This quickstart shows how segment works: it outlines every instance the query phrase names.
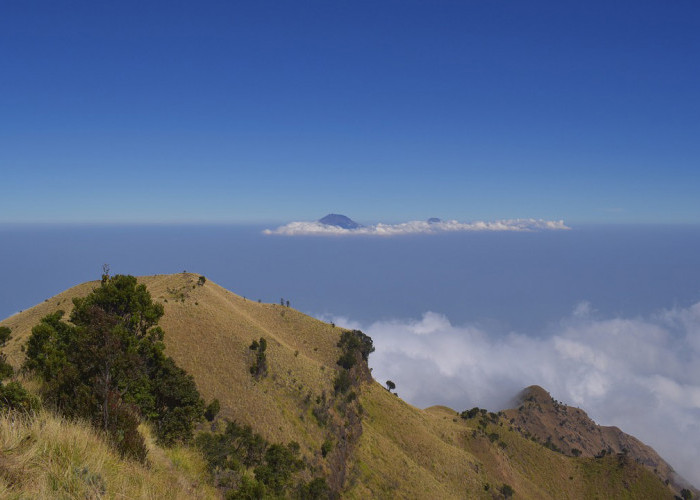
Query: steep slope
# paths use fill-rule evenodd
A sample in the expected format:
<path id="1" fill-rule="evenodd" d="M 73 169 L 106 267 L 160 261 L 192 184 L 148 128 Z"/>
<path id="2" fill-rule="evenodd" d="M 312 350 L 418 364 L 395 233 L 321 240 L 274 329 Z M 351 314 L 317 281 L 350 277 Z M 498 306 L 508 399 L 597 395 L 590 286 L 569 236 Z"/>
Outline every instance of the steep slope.
<path id="1" fill-rule="evenodd" d="M 564 456 L 528 439 L 499 415 L 492 414 L 464 420 L 456 411 L 441 407 L 422 410 L 409 405 L 369 379 L 366 364 L 352 369 L 357 384 L 347 395 L 336 395 L 333 385 L 339 369 L 337 362 L 341 352 L 337 345 L 343 330 L 281 305 L 263 304 L 240 297 L 195 274 L 140 277 L 155 300 L 162 302 L 166 312 L 160 323 L 165 331 L 166 353 L 174 357 L 178 364 L 192 374 L 205 400 L 220 399 L 221 417 L 248 424 L 272 442 L 298 441 L 307 464 L 307 477 L 325 476 L 333 489 L 348 498 L 497 498 L 512 488 L 518 498 L 672 498 L 672 491 L 656 476 L 633 460 L 608 455 L 602 459 Z M 0 323 L 13 329 L 13 338 L 6 350 L 16 367 L 23 359 L 21 347 L 41 317 L 60 308 L 70 311 L 72 297 L 84 295 L 100 283 L 94 282 L 77 286 Z M 256 355 L 248 347 L 263 336 L 267 342 L 267 376 L 255 379 L 249 371 Z"/>

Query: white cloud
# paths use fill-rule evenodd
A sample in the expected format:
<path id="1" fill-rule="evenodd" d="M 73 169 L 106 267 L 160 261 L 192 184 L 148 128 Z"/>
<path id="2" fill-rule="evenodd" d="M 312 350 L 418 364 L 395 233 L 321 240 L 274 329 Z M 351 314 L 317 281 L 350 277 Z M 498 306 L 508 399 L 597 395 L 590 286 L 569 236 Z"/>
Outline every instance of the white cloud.
<path id="1" fill-rule="evenodd" d="M 592 319 L 590 304 L 580 305 L 545 338 L 534 338 L 516 333 L 498 337 L 474 325 L 455 326 L 443 315 L 427 311 L 420 320 L 382 321 L 370 325 L 348 324 L 342 319 L 335 319 L 338 325 L 362 329 L 374 339 L 376 351 L 369 359 L 375 378 L 381 382 L 393 380 L 401 397 L 421 407 L 437 404 L 445 404 L 459 411 L 476 406 L 497 410 L 510 406 L 511 398 L 527 385 L 538 384 L 549 390 L 554 398 L 582 408 L 601 425 L 615 425 L 654 447 L 678 472 L 696 485 L 700 484 L 700 374 L 700 303 L 688 308 L 662 311 L 648 318 Z"/>
<path id="2" fill-rule="evenodd" d="M 563 230 L 570 229 L 561 221 L 551 221 L 539 219 L 512 219 L 508 220 L 461 222 L 455 220 L 435 222 L 419 221 L 412 221 L 396 224 L 387 224 L 379 223 L 375 225 L 365 226 L 353 229 L 347 229 L 318 222 L 292 222 L 274 229 L 267 229 L 262 232 L 269 235 L 360 235 L 387 236 L 410 234 L 431 234 L 449 232 L 476 231 L 527 231 L 550 230 Z"/>

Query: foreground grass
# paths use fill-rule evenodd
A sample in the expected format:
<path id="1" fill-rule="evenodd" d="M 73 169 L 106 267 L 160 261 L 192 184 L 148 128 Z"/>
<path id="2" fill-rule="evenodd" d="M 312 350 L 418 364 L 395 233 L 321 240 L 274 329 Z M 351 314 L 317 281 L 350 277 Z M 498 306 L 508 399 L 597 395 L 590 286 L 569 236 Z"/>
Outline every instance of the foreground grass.
<path id="1" fill-rule="evenodd" d="M 30 416 L 7 413 L 0 415 L 0 498 L 19 499 L 44 499 L 67 498 L 93 499 L 100 498 L 145 499 L 168 498 L 197 499 L 220 498 L 216 490 L 207 484 L 206 466 L 201 456 L 194 450 L 184 447 L 163 449 L 156 446 L 147 428 L 142 428 L 149 450 L 147 464 L 122 459 L 89 424 L 68 421 L 46 411 Z"/>

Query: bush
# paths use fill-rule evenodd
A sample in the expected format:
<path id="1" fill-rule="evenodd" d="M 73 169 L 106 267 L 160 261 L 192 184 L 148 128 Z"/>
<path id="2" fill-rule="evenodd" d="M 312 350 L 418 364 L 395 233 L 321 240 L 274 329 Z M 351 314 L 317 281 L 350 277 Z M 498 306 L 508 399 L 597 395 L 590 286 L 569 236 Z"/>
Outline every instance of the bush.
<path id="1" fill-rule="evenodd" d="M 480 409 L 477 407 L 471 408 L 473 409 L 463 411 L 460 415 L 461 418 L 466 419 L 470 419 L 474 418 L 480 413 Z"/>
<path id="2" fill-rule="evenodd" d="M 6 356 L 4 353 L 0 353 L 0 381 L 4 380 L 12 376 L 14 372 L 13 368 L 6 360 Z"/>
<path id="3" fill-rule="evenodd" d="M 265 354 L 267 343 L 265 339 L 261 336 L 259 342 L 254 340 L 249 348 L 251 350 L 255 351 L 256 353 L 255 359 L 249 370 L 252 375 L 257 379 L 261 378 L 267 375 L 267 367 L 266 354 Z"/>
<path id="4" fill-rule="evenodd" d="M 239 470 L 244 467 L 250 467 L 261 463 L 268 445 L 267 441 L 260 435 L 254 432 L 250 426 L 242 426 L 234 422 L 227 422 L 225 430 L 219 433 L 213 433 L 205 432 L 199 433 L 195 439 L 195 444 L 203 453 L 212 471 L 219 469 L 226 469 Z"/>
<path id="5" fill-rule="evenodd" d="M 346 370 L 341 370 L 338 374 L 334 381 L 334 391 L 337 393 L 344 393 L 348 391 L 351 387 L 352 383 L 350 376 Z"/>
<path id="6" fill-rule="evenodd" d="M 226 500 L 261 500 L 265 498 L 266 488 L 262 483 L 247 476 L 242 476 L 241 483 L 238 489 L 229 491 L 226 496 Z"/>
<path id="7" fill-rule="evenodd" d="M 124 403 L 118 392 L 112 392 L 109 397 L 109 403 L 111 415 L 108 426 L 105 430 L 110 441 L 120 453 L 123 457 L 127 457 L 142 461 L 146 460 L 147 450 L 144 439 L 138 430 L 140 419 L 138 407 L 134 405 Z"/>
<path id="8" fill-rule="evenodd" d="M 299 444 L 295 442 L 291 442 L 286 446 L 279 444 L 274 444 L 269 447 L 265 453 L 264 464 L 256 467 L 254 471 L 256 479 L 264 484 L 276 495 L 282 495 L 285 490 L 291 483 L 291 478 L 292 474 L 304 468 L 304 462 L 298 458 L 299 450 Z"/>
<path id="9" fill-rule="evenodd" d="M 356 363 L 356 358 L 354 352 L 346 352 L 338 359 L 337 364 L 341 366 L 342 368 L 347 369 L 351 369 Z"/>
<path id="10" fill-rule="evenodd" d="M 317 422 L 320 427 L 324 427 L 328 424 L 329 416 L 328 408 L 324 405 L 320 405 L 322 406 L 317 406 L 312 409 L 312 414 L 315 418 Z"/>
<path id="11" fill-rule="evenodd" d="M 13 372 L 13 368 L 6 360 L 6 355 L 0 352 L 0 410 L 33 411 L 39 408 L 39 400 L 24 389 L 22 385 L 17 382 L 11 382 L 5 385 L 2 381 L 12 376 Z M 11 329 L 7 327 L 0 327 L 0 349 L 4 346 L 11 337 Z"/>
<path id="12" fill-rule="evenodd" d="M 7 342 L 11 337 L 11 329 L 8 327 L 4 326 L 0 327 L 0 348 L 3 348 Z"/>
<path id="13" fill-rule="evenodd" d="M 12 410 L 29 412 L 38 410 L 40 406 L 39 400 L 25 389 L 22 385 L 17 382 L 10 382 L 6 384 L 0 384 L 0 410 L 8 409 Z"/>
<path id="14" fill-rule="evenodd" d="M 510 498 L 514 495 L 514 491 L 512 487 L 511 486 L 507 484 L 503 484 L 501 488 L 500 489 L 501 494 L 507 499 Z"/>
<path id="15" fill-rule="evenodd" d="M 298 498 L 306 500 L 318 500 L 330 498 L 331 491 L 325 479 L 326 478 L 316 478 L 306 484 L 302 484 L 299 489 L 298 494 Z"/>
<path id="16" fill-rule="evenodd" d="M 321 447 L 322 457 L 326 457 L 329 452 L 332 451 L 333 445 L 332 441 L 331 440 L 327 438 L 323 443 Z"/>
<path id="17" fill-rule="evenodd" d="M 218 399 L 214 399 L 207 407 L 205 411 L 204 415 L 207 421 L 212 422 L 220 411 L 220 403 Z"/>
<path id="18" fill-rule="evenodd" d="M 0 353 L 0 381 L 4 380 L 12 376 L 14 371 L 12 367 L 6 360 L 6 356 L 4 353 Z M 0 327 L 0 349 L 4 348 L 4 347 L 7 342 L 11 337 L 11 329 L 3 326 L 4 327 Z"/>

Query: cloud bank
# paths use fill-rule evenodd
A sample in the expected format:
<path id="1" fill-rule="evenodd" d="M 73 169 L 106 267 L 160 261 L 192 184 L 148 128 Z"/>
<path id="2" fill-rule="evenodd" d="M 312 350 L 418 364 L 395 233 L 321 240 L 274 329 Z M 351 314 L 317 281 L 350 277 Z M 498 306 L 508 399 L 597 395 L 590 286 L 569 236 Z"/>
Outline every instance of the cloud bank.
<path id="1" fill-rule="evenodd" d="M 548 390 L 554 398 L 583 409 L 600 425 L 615 425 L 650 445 L 682 475 L 696 485 L 700 485 L 700 373 L 700 303 L 686 309 L 666 310 L 645 318 L 597 318 L 589 303 L 581 303 L 545 337 L 535 338 L 516 333 L 498 337 L 475 325 L 455 326 L 443 315 L 427 311 L 420 320 L 384 321 L 363 325 L 335 317 L 336 324 L 363 330 L 374 339 L 376 351 L 370 358 L 374 377 L 383 384 L 387 380 L 395 381 L 400 397 L 420 407 L 443 403 L 459 411 L 476 406 L 497 410 L 510 407 L 511 398 L 527 385 L 538 384 Z"/>
<path id="2" fill-rule="evenodd" d="M 412 221 L 396 224 L 387 224 L 379 223 L 375 225 L 364 226 L 353 229 L 348 229 L 319 222 L 292 222 L 274 229 L 267 229 L 263 231 L 264 234 L 293 236 L 300 235 L 358 235 L 389 236 L 413 234 L 432 234 L 450 232 L 477 231 L 527 231 L 550 230 L 563 230 L 570 229 L 561 221 L 551 221 L 539 219 L 509 219 L 509 220 L 461 222 L 455 220 L 431 222 L 425 221 Z"/>

